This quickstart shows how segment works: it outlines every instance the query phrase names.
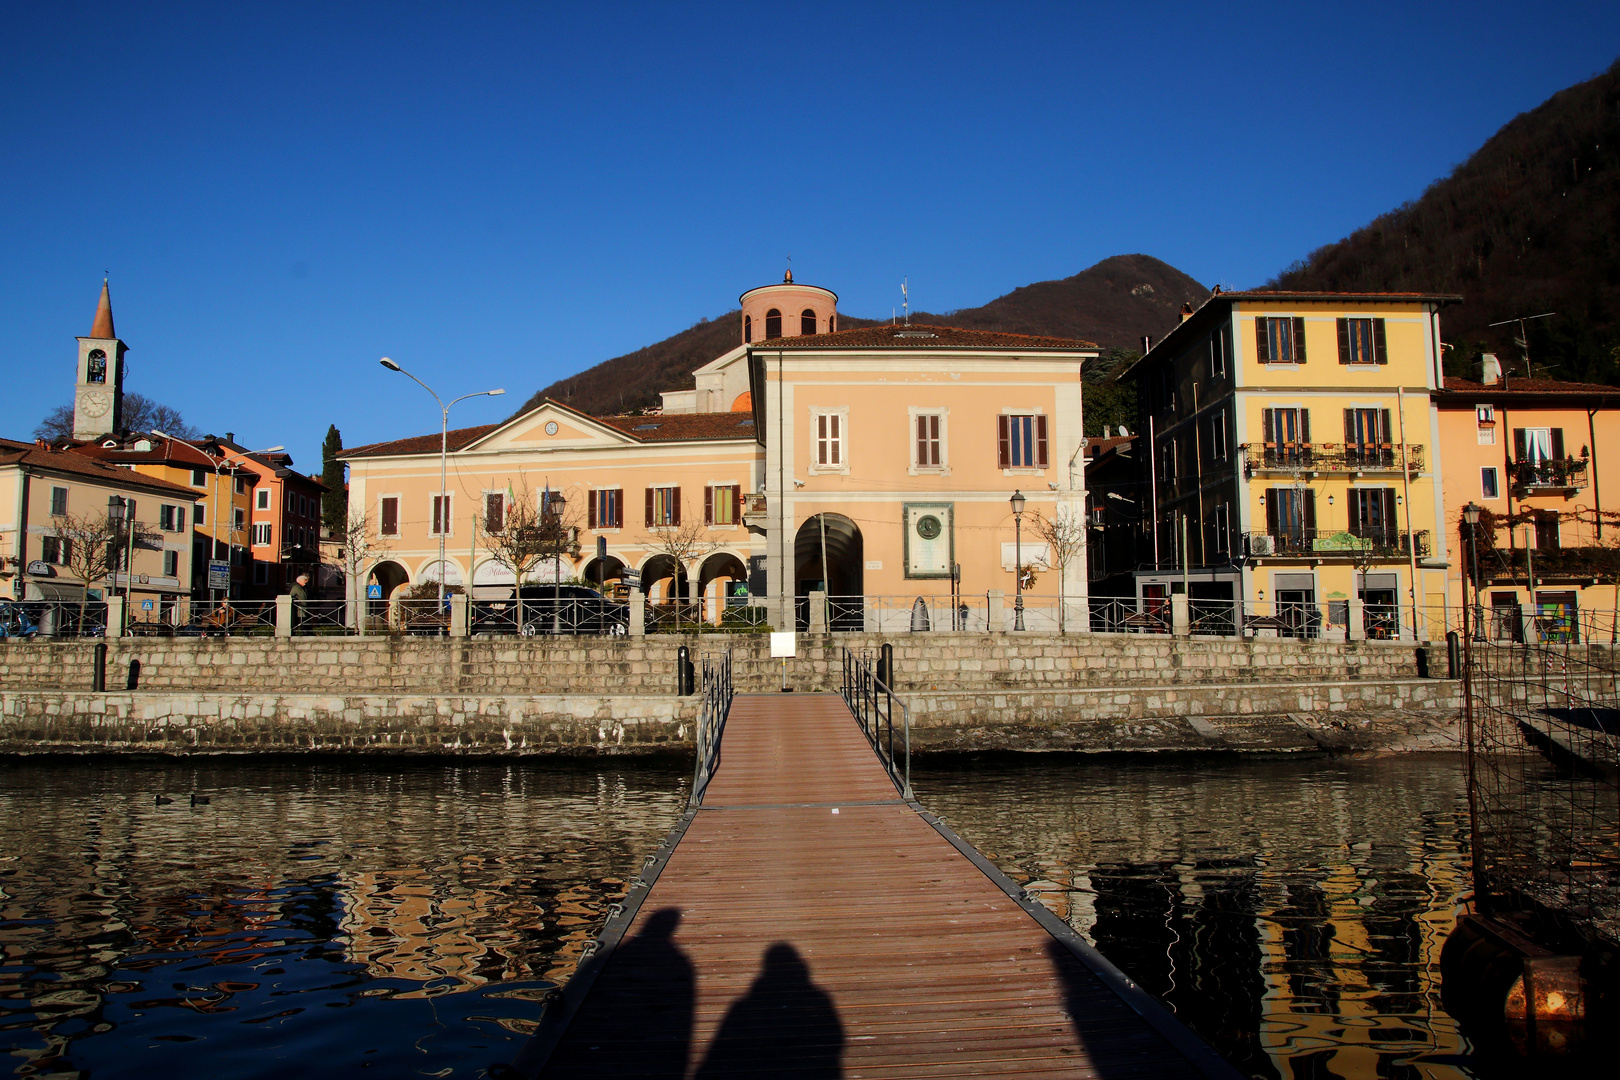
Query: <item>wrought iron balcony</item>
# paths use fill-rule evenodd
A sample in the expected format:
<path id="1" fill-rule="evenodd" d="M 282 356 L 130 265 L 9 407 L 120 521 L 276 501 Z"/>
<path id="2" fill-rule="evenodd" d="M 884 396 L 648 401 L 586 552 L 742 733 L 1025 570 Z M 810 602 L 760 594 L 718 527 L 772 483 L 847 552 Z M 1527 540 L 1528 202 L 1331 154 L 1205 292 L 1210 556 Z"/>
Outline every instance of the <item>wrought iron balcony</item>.
<path id="1" fill-rule="evenodd" d="M 1407 532 L 1399 530 L 1360 530 L 1356 533 L 1315 529 L 1295 529 L 1281 529 L 1275 532 L 1252 532 L 1245 534 L 1248 554 L 1254 556 L 1292 558 L 1408 558 Z M 1417 530 L 1412 535 L 1416 557 L 1427 557 L 1431 552 L 1429 530 Z"/>
<path id="2" fill-rule="evenodd" d="M 1264 443 L 1246 443 L 1242 445 L 1246 475 L 1262 472 L 1366 473 L 1373 472 L 1401 472 L 1403 465 L 1402 444 Z M 1409 472 L 1421 472 L 1425 466 L 1424 446 L 1420 444 L 1405 444 L 1404 465 Z"/>
<path id="3" fill-rule="evenodd" d="M 1513 486 L 1517 493 L 1525 494 L 1542 493 L 1569 494 L 1586 487 L 1588 482 L 1588 460 L 1583 458 L 1564 458 L 1514 462 L 1511 468 Z"/>
<path id="4" fill-rule="evenodd" d="M 744 526 L 751 531 L 761 534 L 767 532 L 768 498 L 765 493 L 749 493 L 742 496 L 742 517 Z"/>

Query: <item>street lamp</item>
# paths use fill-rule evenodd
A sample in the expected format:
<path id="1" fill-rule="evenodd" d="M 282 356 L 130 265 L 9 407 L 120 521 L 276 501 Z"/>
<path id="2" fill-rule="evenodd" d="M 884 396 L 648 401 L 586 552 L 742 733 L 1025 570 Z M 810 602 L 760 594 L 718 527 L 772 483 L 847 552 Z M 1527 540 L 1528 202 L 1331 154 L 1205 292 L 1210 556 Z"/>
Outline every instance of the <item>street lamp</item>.
<path id="1" fill-rule="evenodd" d="M 445 544 L 449 525 L 446 484 L 448 415 L 451 407 L 460 401 L 479 396 L 504 396 L 504 388 L 467 394 L 452 400 L 447 404 L 429 386 L 387 357 L 382 357 L 378 362 L 387 369 L 406 375 L 428 392 L 441 407 L 441 480 L 438 501 L 439 549 L 438 572 L 438 602 L 440 611 L 444 610 L 445 586 L 444 580 L 447 570 Z"/>
<path id="2" fill-rule="evenodd" d="M 1027 501 L 1020 490 L 1016 490 L 1009 500 L 1011 508 L 1015 516 L 1015 615 L 1014 628 L 1016 632 L 1025 630 L 1024 619 L 1024 607 L 1022 595 L 1021 524 L 1021 516 Z"/>
<path id="3" fill-rule="evenodd" d="M 128 513 L 128 504 L 124 496 L 114 495 L 109 500 L 108 518 L 113 527 L 114 536 L 113 540 L 122 559 L 125 582 L 124 602 L 120 614 L 120 633 L 127 629 L 128 611 L 132 597 L 132 562 L 135 522 L 134 513 Z M 116 594 L 116 571 L 110 571 L 112 591 Z"/>
<path id="4" fill-rule="evenodd" d="M 216 559 L 218 535 L 220 531 L 220 499 L 219 486 L 222 472 L 228 464 L 234 479 L 238 464 L 226 455 L 236 453 L 215 442 L 220 451 L 220 457 L 212 464 L 216 475 L 213 504 L 215 517 L 210 555 L 210 562 Z M 227 561 L 233 544 L 235 528 L 233 499 L 226 536 Z M 286 449 L 282 444 L 268 448 L 241 453 L 243 457 L 259 454 L 279 453 Z M 181 439 L 157 429 L 150 429 L 150 433 L 166 440 L 190 444 L 188 440 Z M 210 601 L 216 599 L 212 594 L 217 590 L 210 589 Z"/>

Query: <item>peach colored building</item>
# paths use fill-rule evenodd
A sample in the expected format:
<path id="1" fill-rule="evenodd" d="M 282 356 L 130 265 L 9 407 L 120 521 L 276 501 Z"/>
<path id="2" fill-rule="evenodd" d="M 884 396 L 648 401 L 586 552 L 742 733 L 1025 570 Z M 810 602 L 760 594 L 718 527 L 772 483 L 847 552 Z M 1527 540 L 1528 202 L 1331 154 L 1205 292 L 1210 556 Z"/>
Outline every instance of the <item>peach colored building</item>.
<path id="1" fill-rule="evenodd" d="M 1579 615 L 1588 615 L 1586 634 L 1597 628 L 1608 641 L 1615 608 L 1614 561 L 1620 554 L 1620 519 L 1603 519 L 1620 508 L 1604 487 L 1620 478 L 1620 387 L 1504 375 L 1495 357 L 1487 354 L 1480 381 L 1448 376 L 1434 395 L 1444 462 L 1445 528 L 1457 542 L 1467 536 L 1461 513 L 1469 502 L 1482 508 L 1474 573 L 1488 633 L 1505 638 L 1523 634 L 1524 605 L 1534 604 L 1544 631 L 1564 639 L 1575 635 Z M 1452 603 L 1462 604 L 1467 544 L 1461 542 L 1449 576 Z"/>
<path id="2" fill-rule="evenodd" d="M 631 576 L 654 601 L 675 594 L 704 599 L 707 618 L 740 604 L 763 608 L 773 627 L 819 623 L 806 602 L 812 592 L 831 595 L 826 617 L 837 627 L 879 629 L 914 625 L 1011 626 L 1016 558 L 1023 557 L 1030 627 L 1056 625 L 1061 607 L 1071 628 L 1083 628 L 1086 591 L 1084 549 L 1060 567 L 1036 534 L 1035 519 L 1078 518 L 1084 505 L 1080 368 L 1099 349 L 1085 342 L 908 324 L 837 331 L 836 294 L 787 279 L 743 294 L 739 345 L 694 372 L 693 389 L 666 392 L 661 415 L 590 417 L 550 400 L 506 422 L 450 432 L 447 498 L 439 503 L 439 437 L 427 435 L 348 450 L 351 512 L 365 515 L 388 552 L 367 576 L 385 597 L 423 579 L 470 585 L 475 597 L 509 593 L 513 582 L 476 536 L 475 514 L 494 521 L 504 495 L 523 489 L 561 494 L 578 531 L 578 555 L 546 574 L 610 582 Z M 702 555 L 676 568 L 664 536 L 697 523 Z M 1028 499 L 1020 528 L 1008 501 L 1016 490 Z M 444 567 L 437 564 L 440 531 L 447 547 Z M 598 537 L 606 543 L 607 559 L 596 557 Z"/>

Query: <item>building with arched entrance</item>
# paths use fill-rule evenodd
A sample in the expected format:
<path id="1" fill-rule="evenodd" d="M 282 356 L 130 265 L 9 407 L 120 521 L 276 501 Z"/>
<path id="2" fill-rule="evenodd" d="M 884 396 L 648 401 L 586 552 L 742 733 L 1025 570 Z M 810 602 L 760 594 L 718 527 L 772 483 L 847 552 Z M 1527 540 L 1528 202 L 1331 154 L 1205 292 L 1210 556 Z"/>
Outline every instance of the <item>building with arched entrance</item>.
<path id="1" fill-rule="evenodd" d="M 1084 504 L 1080 367 L 1100 351 L 1091 343 L 922 325 L 889 325 L 839 331 L 836 293 L 786 280 L 743 293 L 738 345 L 693 373 L 693 388 L 666 392 L 663 414 L 595 417 L 547 400 L 502 423 L 452 431 L 447 435 L 449 489 L 439 497 L 439 435 L 418 436 L 348 450 L 351 508 L 374 522 L 390 558 L 416 582 L 428 575 L 470 575 L 474 588 L 512 588 L 512 578 L 479 577 L 500 546 L 494 538 L 509 508 L 544 491 L 571 531 L 569 548 L 534 581 L 576 577 L 607 589 L 633 582 L 657 602 L 686 604 L 713 623 L 739 604 L 765 605 L 771 626 L 809 625 L 809 594 L 828 594 L 833 628 L 884 630 L 912 620 L 915 607 L 948 612 L 949 625 L 968 628 L 1000 625 L 999 595 L 1013 596 L 1019 561 L 1032 585 L 1031 609 L 1085 611 L 1084 548 L 1059 567 L 1037 535 L 1037 520 L 1079 520 Z M 1026 499 L 1021 520 L 1008 502 L 1016 490 Z M 438 564 L 441 531 L 447 563 Z"/>

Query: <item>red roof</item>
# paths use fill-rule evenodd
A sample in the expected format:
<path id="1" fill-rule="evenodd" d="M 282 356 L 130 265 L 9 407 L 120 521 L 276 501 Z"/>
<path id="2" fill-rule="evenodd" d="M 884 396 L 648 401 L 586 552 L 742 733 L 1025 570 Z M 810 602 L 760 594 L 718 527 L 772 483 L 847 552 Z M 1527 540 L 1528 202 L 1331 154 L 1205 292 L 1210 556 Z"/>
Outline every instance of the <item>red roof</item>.
<path id="1" fill-rule="evenodd" d="M 1611 396 L 1620 395 L 1620 387 L 1589 383 L 1571 382 L 1540 378 L 1527 378 L 1504 375 L 1499 382 L 1487 385 L 1479 381 L 1452 376 L 1445 376 L 1443 390 L 1474 395 L 1553 394 L 1584 395 L 1598 394 Z"/>
<path id="2" fill-rule="evenodd" d="M 1419 292 L 1352 292 L 1330 291 L 1268 290 L 1261 289 L 1214 293 L 1209 299 L 1255 299 L 1312 301 L 1346 300 L 1361 302 L 1408 302 L 1431 301 L 1447 304 L 1460 303 L 1463 299 L 1462 295 Z"/>
<path id="3" fill-rule="evenodd" d="M 0 439 L 0 466 L 24 466 L 73 475 L 115 486 L 137 488 L 179 496 L 190 502 L 198 496 L 193 489 L 127 469 L 109 465 L 74 450 L 59 450 L 8 439 Z"/>
<path id="4" fill-rule="evenodd" d="M 669 414 L 593 417 L 555 402 L 546 402 L 590 421 L 608 425 L 644 443 L 697 440 L 755 439 L 752 413 L 738 412 L 692 414 Z M 340 458 L 395 456 L 437 453 L 440 447 L 439 436 L 423 435 L 404 439 L 370 444 L 342 451 Z M 448 452 L 464 449 L 508 422 L 452 430 L 447 433 L 446 445 Z M 537 406 L 523 415 L 530 415 L 542 406 Z"/>
<path id="5" fill-rule="evenodd" d="M 752 348 L 764 350 L 815 348 L 884 348 L 897 349 L 976 348 L 1006 350 L 1097 349 L 1096 343 L 1081 340 L 973 330 L 920 324 L 880 324 L 880 325 L 821 334 L 776 338 L 754 343 Z"/>
<path id="6" fill-rule="evenodd" d="M 440 436 L 422 435 L 398 440 L 380 442 L 342 450 L 339 456 L 343 458 L 375 456 L 409 455 L 439 451 L 441 443 Z M 457 451 L 504 425 L 497 423 L 450 430 L 445 434 L 445 446 L 450 451 Z"/>

